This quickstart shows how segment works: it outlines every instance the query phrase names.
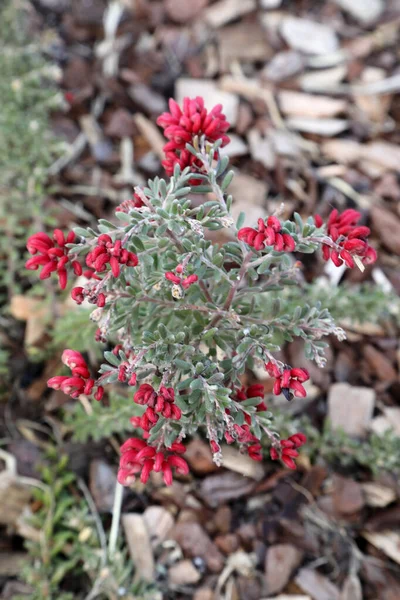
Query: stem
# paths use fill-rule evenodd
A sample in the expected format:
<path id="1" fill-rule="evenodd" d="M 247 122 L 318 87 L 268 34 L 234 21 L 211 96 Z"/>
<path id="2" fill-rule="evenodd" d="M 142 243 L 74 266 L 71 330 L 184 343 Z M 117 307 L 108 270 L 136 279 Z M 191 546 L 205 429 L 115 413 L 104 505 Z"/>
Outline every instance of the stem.
<path id="1" fill-rule="evenodd" d="M 110 558 L 115 554 L 116 547 L 118 536 L 120 518 L 123 494 L 123 486 L 117 481 L 115 489 L 114 501 L 113 506 L 112 521 L 109 540 L 109 545 L 108 550 Z"/>
<path id="2" fill-rule="evenodd" d="M 228 310 L 231 305 L 237 290 L 246 272 L 248 265 L 253 254 L 253 251 L 249 251 L 244 258 L 243 262 L 240 268 L 236 281 L 230 290 L 223 307 L 224 310 Z"/>

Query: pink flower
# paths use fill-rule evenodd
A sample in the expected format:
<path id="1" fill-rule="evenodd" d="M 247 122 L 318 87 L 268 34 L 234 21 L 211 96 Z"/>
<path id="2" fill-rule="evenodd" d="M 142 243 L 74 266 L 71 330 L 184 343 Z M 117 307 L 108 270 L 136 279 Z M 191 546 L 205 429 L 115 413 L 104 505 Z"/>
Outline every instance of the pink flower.
<path id="1" fill-rule="evenodd" d="M 168 175 L 172 175 L 175 164 L 179 164 L 182 170 L 189 165 L 194 170 L 201 171 L 202 165 L 194 155 L 185 148 L 187 143 L 193 144 L 195 137 L 203 137 L 212 144 L 221 138 L 223 147 L 230 141 L 226 133 L 230 126 L 222 112 L 222 105 L 216 105 L 209 113 L 204 105 L 204 100 L 200 96 L 193 99 L 186 97 L 183 101 L 182 110 L 173 99 L 169 100 L 170 112 L 163 113 L 157 120 L 157 124 L 164 129 L 164 135 L 169 141 L 164 147 L 165 159 L 161 162 Z"/>
<path id="2" fill-rule="evenodd" d="M 148 480 L 151 472 L 162 472 L 164 483 L 168 486 L 172 485 L 173 479 L 172 467 L 179 474 L 186 475 L 190 472 L 187 462 L 178 454 L 182 454 L 187 450 L 183 444 L 175 442 L 168 448 L 162 450 L 158 450 L 154 447 L 147 444 L 145 440 L 137 438 L 130 438 L 120 447 L 121 455 L 118 476 L 118 481 L 123 485 L 130 485 L 135 479 L 136 475 L 140 473 L 140 480 L 145 484 Z"/>
<path id="3" fill-rule="evenodd" d="M 51 273 L 57 272 L 60 288 L 65 289 L 68 277 L 67 270 L 67 265 L 70 263 L 75 274 L 82 275 L 82 268 L 79 262 L 75 260 L 70 261 L 66 244 L 72 243 L 75 239 L 75 233 L 70 231 L 66 238 L 60 229 L 55 229 L 53 233 L 53 239 L 43 232 L 39 232 L 30 236 L 27 242 L 28 252 L 34 256 L 26 262 L 25 267 L 30 270 L 36 270 L 41 267 L 40 279 L 46 279 L 50 277 Z"/>
<path id="4" fill-rule="evenodd" d="M 336 208 L 330 214 L 327 225 L 327 232 L 333 241 L 339 246 L 339 249 L 334 249 L 326 244 L 323 245 L 322 250 L 323 257 L 326 261 L 330 259 L 336 266 L 340 266 L 344 263 L 348 268 L 354 268 L 356 264 L 354 257 L 358 257 L 361 262 L 365 264 L 373 264 L 377 259 L 377 252 L 366 242 L 371 230 L 367 227 L 357 225 L 361 215 L 358 211 L 351 209 L 347 209 L 340 215 Z M 317 214 L 314 219 L 316 223 L 322 224 L 322 218 Z"/>
<path id="5" fill-rule="evenodd" d="M 307 370 L 302 368 L 286 368 L 281 371 L 276 364 L 271 361 L 265 364 L 265 368 L 270 376 L 275 378 L 273 393 L 276 395 L 283 393 L 285 397 L 289 400 L 293 399 L 293 394 L 297 397 L 306 397 L 306 390 L 302 384 L 309 379 L 309 374 Z"/>
<path id="6" fill-rule="evenodd" d="M 258 219 L 257 228 L 245 227 L 239 230 L 238 235 L 238 239 L 244 241 L 250 246 L 259 251 L 268 246 L 273 246 L 274 250 L 280 252 L 293 252 L 295 249 L 295 241 L 291 235 L 282 232 L 282 225 L 278 218 L 274 216 L 270 216 L 265 221 L 261 218 Z"/>
<path id="7" fill-rule="evenodd" d="M 281 459 L 286 466 L 291 469 L 296 469 L 296 465 L 293 459 L 299 456 L 297 449 L 298 448 L 306 443 L 307 439 L 305 435 L 301 433 L 298 433 L 293 435 L 286 440 L 280 440 L 280 448 L 271 447 L 270 451 L 270 455 L 272 460 Z"/>

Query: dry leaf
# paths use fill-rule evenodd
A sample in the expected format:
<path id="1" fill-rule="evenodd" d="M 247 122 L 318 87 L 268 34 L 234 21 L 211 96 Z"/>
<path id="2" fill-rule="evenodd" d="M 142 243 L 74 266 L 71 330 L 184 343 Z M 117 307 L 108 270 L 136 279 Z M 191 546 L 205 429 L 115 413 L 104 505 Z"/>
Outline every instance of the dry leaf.
<path id="1" fill-rule="evenodd" d="M 11 300 L 10 311 L 13 317 L 19 320 L 26 321 L 26 325 L 24 341 L 25 346 L 28 348 L 35 345 L 45 334 L 47 330 L 47 325 L 49 317 L 49 306 L 45 304 L 43 300 L 39 300 L 20 295 L 15 295 Z"/>

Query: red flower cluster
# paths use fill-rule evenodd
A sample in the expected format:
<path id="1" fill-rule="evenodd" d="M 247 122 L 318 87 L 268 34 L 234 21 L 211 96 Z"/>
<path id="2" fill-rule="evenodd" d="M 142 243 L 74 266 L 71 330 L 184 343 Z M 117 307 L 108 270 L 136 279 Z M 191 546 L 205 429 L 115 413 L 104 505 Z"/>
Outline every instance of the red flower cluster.
<path id="1" fill-rule="evenodd" d="M 177 456 L 177 454 L 183 454 L 186 450 L 184 445 L 176 442 L 171 445 L 171 447 L 162 451 L 158 451 L 153 447 L 148 445 L 147 442 L 138 438 L 130 438 L 120 447 L 121 455 L 118 476 L 119 483 L 123 485 L 130 485 L 135 480 L 135 476 L 140 473 L 140 479 L 143 484 L 147 482 L 152 471 L 159 472 L 163 472 L 163 480 L 167 486 L 172 485 L 173 478 L 172 469 L 173 467 L 178 474 L 187 475 L 189 471 L 188 463 L 181 456 Z M 172 455 L 171 452 L 178 453 Z"/>
<path id="2" fill-rule="evenodd" d="M 147 405 L 147 408 L 142 417 L 133 417 L 131 422 L 139 426 L 145 431 L 149 431 L 159 419 L 159 414 L 166 418 L 177 420 L 181 419 L 181 410 L 175 403 L 175 398 L 174 389 L 161 386 L 157 393 L 150 384 L 142 384 L 134 396 L 134 402 L 141 405 Z"/>
<path id="3" fill-rule="evenodd" d="M 267 246 L 273 246 L 274 250 L 280 252 L 293 252 L 295 249 L 295 241 L 292 236 L 286 233 L 282 233 L 282 226 L 280 220 L 275 216 L 270 216 L 265 221 L 261 218 L 259 218 L 257 228 L 245 227 L 239 230 L 238 235 L 238 239 L 246 242 L 249 246 L 253 247 L 257 251 L 261 250 Z"/>
<path id="4" fill-rule="evenodd" d="M 296 433 L 290 437 L 286 440 L 280 440 L 280 450 L 273 447 L 270 450 L 270 456 L 272 460 L 281 459 L 286 466 L 291 469 L 296 469 L 296 465 L 293 459 L 299 456 L 298 448 L 305 444 L 307 440 L 306 436 L 302 433 Z"/>
<path id="5" fill-rule="evenodd" d="M 216 105 L 209 113 L 205 107 L 203 98 L 199 97 L 192 99 L 186 97 L 183 101 L 183 109 L 173 99 L 169 100 L 170 112 L 163 113 L 157 120 L 157 124 L 164 129 L 164 134 L 169 141 L 164 147 L 165 157 L 162 164 L 168 176 L 173 174 L 174 165 L 178 163 L 182 169 L 188 166 L 194 166 L 200 169 L 202 165 L 194 155 L 185 148 L 187 143 L 193 144 L 194 136 L 205 136 L 207 141 L 212 143 L 222 138 L 222 146 L 227 145 L 230 141 L 226 133 L 230 125 L 222 111 L 222 105 Z"/>
<path id="6" fill-rule="evenodd" d="M 90 373 L 86 361 L 80 353 L 74 350 L 66 349 L 62 355 L 62 362 L 71 369 L 72 376 L 56 376 L 48 380 L 47 385 L 51 388 L 57 390 L 61 389 L 66 395 L 76 398 L 81 394 L 90 395 L 95 385 L 95 380 L 90 377 Z M 104 389 L 102 386 L 97 386 L 97 390 L 94 395 L 95 399 L 99 401 L 103 397 Z"/>
<path id="7" fill-rule="evenodd" d="M 377 258 L 377 254 L 374 248 L 369 245 L 366 240 L 370 233 L 370 229 L 365 226 L 358 226 L 357 223 L 361 217 L 361 213 L 352 209 L 347 209 L 341 215 L 335 208 L 331 213 L 327 225 L 327 232 L 333 241 L 340 246 L 340 250 L 336 250 L 325 244 L 322 246 L 323 258 L 327 261 L 330 257 L 335 266 L 340 266 L 344 263 L 350 268 L 354 268 L 356 263 L 353 257 L 357 257 L 365 264 L 371 264 L 375 262 Z M 319 228 L 323 225 L 322 219 L 319 215 L 315 215 L 315 223 Z"/>
<path id="8" fill-rule="evenodd" d="M 277 366 L 271 361 L 265 364 L 266 370 L 270 376 L 275 378 L 273 393 L 276 395 L 283 393 L 288 400 L 292 400 L 293 396 L 300 397 L 306 397 L 306 390 L 302 384 L 309 379 L 309 374 L 307 370 L 303 368 L 286 368 L 281 372 Z"/>
<path id="9" fill-rule="evenodd" d="M 139 208 L 140 208 L 144 206 L 144 204 L 142 200 L 139 195 L 135 192 L 132 198 L 133 199 L 123 201 L 123 202 L 118 205 L 115 210 L 117 212 L 129 213 L 130 209 Z"/>
<path id="10" fill-rule="evenodd" d="M 241 426 L 236 424 L 233 427 L 235 433 L 235 437 L 228 431 L 225 432 L 224 436 L 227 443 L 230 444 L 234 442 L 236 438 L 239 443 L 246 445 L 246 449 L 251 459 L 259 461 L 262 460 L 262 447 L 257 437 L 252 434 L 250 430 L 251 420 L 250 414 L 244 413 L 245 424 Z M 254 384 L 246 388 L 244 386 L 235 392 L 235 400 L 239 402 L 245 401 L 246 399 L 259 397 L 260 401 L 255 410 L 258 412 L 267 410 L 267 406 L 263 400 L 265 392 L 263 384 Z M 230 414 L 229 409 L 226 409 L 225 413 Z"/>
<path id="11" fill-rule="evenodd" d="M 122 243 L 120 239 L 113 242 L 110 236 L 106 234 L 101 234 L 97 240 L 97 244 L 94 249 L 89 252 L 86 258 L 86 262 L 87 266 L 93 269 L 97 272 L 104 272 L 106 269 L 106 265 L 109 263 L 114 277 L 118 277 L 120 273 L 120 266 L 125 265 L 129 267 L 136 267 L 138 264 L 138 259 L 137 255 L 122 248 Z"/>
<path id="12" fill-rule="evenodd" d="M 176 266 L 176 272 L 180 274 L 178 275 L 172 272 L 165 272 L 165 278 L 173 283 L 177 285 L 181 285 L 184 289 L 188 289 L 190 286 L 198 281 L 198 275 L 192 274 L 186 277 L 182 277 L 181 274 L 183 270 L 181 265 Z"/>
<path id="13" fill-rule="evenodd" d="M 75 238 L 74 232 L 69 232 L 66 238 L 61 230 L 55 229 L 53 233 L 53 240 L 45 232 L 39 232 L 29 237 L 27 244 L 27 248 L 30 254 L 35 255 L 26 262 L 26 268 L 30 270 L 36 270 L 42 265 L 40 276 L 42 280 L 50 277 L 51 273 L 57 271 L 59 282 L 61 289 L 65 289 L 67 282 L 67 265 L 70 261 L 66 244 L 74 242 Z M 82 275 L 82 267 L 78 261 L 72 260 L 71 265 L 76 275 Z"/>

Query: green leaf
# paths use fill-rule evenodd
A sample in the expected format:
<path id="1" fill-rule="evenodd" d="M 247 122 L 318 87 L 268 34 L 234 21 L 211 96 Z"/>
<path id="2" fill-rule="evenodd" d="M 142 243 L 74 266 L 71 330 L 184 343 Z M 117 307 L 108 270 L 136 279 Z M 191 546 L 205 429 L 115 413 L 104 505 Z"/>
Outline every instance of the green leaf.
<path id="1" fill-rule="evenodd" d="M 244 212 L 242 210 L 239 215 L 236 223 L 236 227 L 237 229 L 241 229 L 243 225 L 245 220 L 245 216 L 246 216 Z"/>

